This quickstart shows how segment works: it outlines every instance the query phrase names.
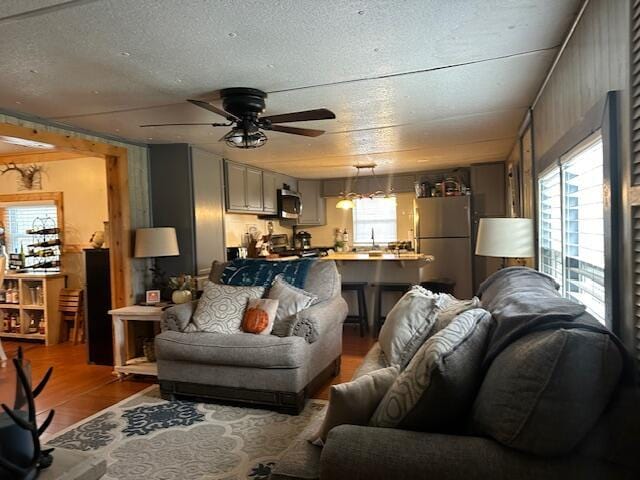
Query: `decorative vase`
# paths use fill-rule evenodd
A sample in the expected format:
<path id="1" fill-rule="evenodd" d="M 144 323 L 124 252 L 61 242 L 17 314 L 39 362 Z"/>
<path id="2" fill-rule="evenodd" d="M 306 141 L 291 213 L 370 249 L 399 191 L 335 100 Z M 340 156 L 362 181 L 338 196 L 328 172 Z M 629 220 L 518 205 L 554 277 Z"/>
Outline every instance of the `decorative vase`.
<path id="1" fill-rule="evenodd" d="M 172 294 L 172 299 L 173 303 L 178 304 L 186 303 L 192 300 L 192 294 L 190 290 L 175 290 Z"/>

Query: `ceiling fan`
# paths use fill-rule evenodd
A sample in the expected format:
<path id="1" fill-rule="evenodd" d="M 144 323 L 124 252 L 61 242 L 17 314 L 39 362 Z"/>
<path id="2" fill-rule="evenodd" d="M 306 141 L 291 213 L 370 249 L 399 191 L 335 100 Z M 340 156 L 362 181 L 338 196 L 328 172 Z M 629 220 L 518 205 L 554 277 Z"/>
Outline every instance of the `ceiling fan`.
<path id="1" fill-rule="evenodd" d="M 223 109 L 217 107 L 206 101 L 189 99 L 188 102 L 217 114 L 227 119 L 228 123 L 180 123 L 140 125 L 140 127 L 207 125 L 215 127 L 232 126 L 231 130 L 219 140 L 225 141 L 228 146 L 247 149 L 260 147 L 266 143 L 267 137 L 261 130 L 274 131 L 310 137 L 316 137 L 323 134 L 324 130 L 309 129 L 279 125 L 281 123 L 317 120 L 335 119 L 335 113 L 325 108 L 275 115 L 260 116 L 265 109 L 265 99 L 268 94 L 258 89 L 238 87 L 240 88 L 229 88 L 219 91 L 223 101 Z"/>

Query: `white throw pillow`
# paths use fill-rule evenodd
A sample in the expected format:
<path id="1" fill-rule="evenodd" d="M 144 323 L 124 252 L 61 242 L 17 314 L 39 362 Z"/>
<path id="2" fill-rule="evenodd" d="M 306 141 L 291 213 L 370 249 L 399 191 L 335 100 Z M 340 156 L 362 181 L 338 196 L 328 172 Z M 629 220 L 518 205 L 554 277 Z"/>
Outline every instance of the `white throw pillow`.
<path id="1" fill-rule="evenodd" d="M 323 445 L 330 430 L 336 426 L 345 424 L 356 425 L 367 425 L 380 402 L 397 377 L 399 372 L 397 366 L 392 366 L 373 371 L 349 382 L 331 386 L 328 406 L 323 423 L 319 431 L 308 440 L 312 443 L 319 446 Z"/>
<path id="2" fill-rule="evenodd" d="M 276 322 L 287 319 L 289 317 L 294 315 L 303 310 L 307 309 L 317 298 L 315 295 L 293 286 L 288 283 L 283 279 L 282 274 L 275 277 L 268 295 L 269 299 L 279 300 L 276 316 Z"/>
<path id="3" fill-rule="evenodd" d="M 379 334 L 379 342 L 387 360 L 390 365 L 397 365 L 403 370 L 428 336 L 435 322 L 436 316 L 445 297 L 440 294 L 435 294 L 419 286 L 415 286 L 399 300 L 388 314 Z"/>
<path id="4" fill-rule="evenodd" d="M 242 333 L 241 325 L 248 300 L 261 298 L 265 291 L 264 287 L 255 287 L 235 286 L 216 284 L 210 281 L 205 283 L 203 294 L 199 301 L 190 326 L 184 331 L 197 331 L 213 333 L 229 334 Z"/>
<path id="5" fill-rule="evenodd" d="M 474 297 L 469 300 L 460 300 L 453 296 L 448 294 L 443 295 L 443 300 L 440 311 L 438 312 L 435 324 L 430 335 L 432 335 L 440 331 L 450 324 L 452 320 L 460 314 L 468 310 L 482 307 L 478 297 Z"/>

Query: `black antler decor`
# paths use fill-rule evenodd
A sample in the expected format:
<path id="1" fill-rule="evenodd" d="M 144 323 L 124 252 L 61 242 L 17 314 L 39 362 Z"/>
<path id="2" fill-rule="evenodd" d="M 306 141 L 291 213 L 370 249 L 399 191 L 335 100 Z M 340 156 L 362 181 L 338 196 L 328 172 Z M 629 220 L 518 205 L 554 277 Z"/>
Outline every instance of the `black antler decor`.
<path id="1" fill-rule="evenodd" d="M 3 469 L 11 474 L 11 478 L 18 480 L 32 479 L 37 477 L 40 469 L 49 467 L 53 460 L 51 453 L 53 449 L 41 449 L 39 438 L 50 424 L 54 416 L 55 410 L 51 410 L 39 428 L 36 422 L 36 412 L 34 399 L 41 393 L 51 376 L 53 368 L 49 368 L 43 378 L 35 389 L 31 389 L 31 383 L 25 370 L 22 349 L 18 348 L 18 356 L 13 361 L 19 382 L 14 409 L 9 408 L 5 403 L 1 405 L 3 410 L 18 427 L 30 433 L 33 446 L 30 461 L 25 465 L 20 465 L 11 459 L 0 457 L 0 473 Z M 28 410 L 26 419 L 17 412 L 26 405 Z"/>

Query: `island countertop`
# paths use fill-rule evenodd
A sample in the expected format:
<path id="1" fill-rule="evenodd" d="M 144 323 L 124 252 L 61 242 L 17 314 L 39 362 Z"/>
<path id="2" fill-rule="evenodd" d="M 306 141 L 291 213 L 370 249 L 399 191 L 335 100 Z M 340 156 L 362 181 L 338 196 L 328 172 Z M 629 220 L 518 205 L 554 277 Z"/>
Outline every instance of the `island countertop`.
<path id="1" fill-rule="evenodd" d="M 343 253 L 334 253 L 321 258 L 324 260 L 333 260 L 337 262 L 344 261 L 378 261 L 415 262 L 430 263 L 435 260 L 433 256 L 424 254 L 410 253 L 402 253 L 397 255 L 393 253 L 384 253 L 381 255 L 374 255 L 372 256 L 367 253 L 347 252 Z"/>

